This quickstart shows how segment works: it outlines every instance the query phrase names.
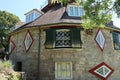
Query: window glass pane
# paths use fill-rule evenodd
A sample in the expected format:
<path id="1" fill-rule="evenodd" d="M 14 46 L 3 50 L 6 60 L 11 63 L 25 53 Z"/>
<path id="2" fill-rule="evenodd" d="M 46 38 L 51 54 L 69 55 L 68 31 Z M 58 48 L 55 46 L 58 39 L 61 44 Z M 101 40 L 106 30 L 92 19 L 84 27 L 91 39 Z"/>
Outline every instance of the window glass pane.
<path id="1" fill-rule="evenodd" d="M 34 11 L 32 14 L 31 12 L 31 21 L 35 20 L 33 19 L 34 15 Z"/>
<path id="2" fill-rule="evenodd" d="M 29 14 L 28 22 L 30 22 L 30 16 Z"/>
<path id="3" fill-rule="evenodd" d="M 83 11 L 81 7 L 79 7 L 79 16 L 82 16 L 83 15 Z"/>
<path id="4" fill-rule="evenodd" d="M 26 24 L 28 21 L 28 16 L 26 16 Z"/>
<path id="5" fill-rule="evenodd" d="M 75 15 L 73 16 L 79 16 L 79 10 L 78 12 L 79 8 L 80 7 L 74 7 L 74 11 Z"/>
<path id="6" fill-rule="evenodd" d="M 61 78 L 62 76 L 62 64 L 58 63 L 57 66 L 57 76 Z"/>
<path id="7" fill-rule="evenodd" d="M 120 42 L 120 40 L 119 36 L 120 38 L 119 33 L 113 32 L 112 35 L 113 35 L 113 39 L 114 49 L 119 50 L 120 48 L 120 44 L 119 46 Z"/>
<path id="8" fill-rule="evenodd" d="M 69 7 L 69 12 L 70 16 L 73 16 L 74 15 L 74 11 L 73 7 Z"/>
<path id="9" fill-rule="evenodd" d="M 119 41 L 120 43 L 120 34 L 118 35 Z"/>
<path id="10" fill-rule="evenodd" d="M 71 67 L 70 63 L 66 63 L 66 70 L 67 68 L 66 73 L 66 77 L 70 77 L 71 75 L 70 71 L 71 73 Z"/>
<path id="11" fill-rule="evenodd" d="M 71 62 L 57 62 L 57 66 L 56 64 L 57 70 L 56 68 L 57 72 L 55 75 L 57 75 L 56 78 L 59 79 L 71 79 L 72 78 L 72 74 L 71 76 L 72 72 L 71 68 L 72 70 L 71 66 L 72 68 Z"/>

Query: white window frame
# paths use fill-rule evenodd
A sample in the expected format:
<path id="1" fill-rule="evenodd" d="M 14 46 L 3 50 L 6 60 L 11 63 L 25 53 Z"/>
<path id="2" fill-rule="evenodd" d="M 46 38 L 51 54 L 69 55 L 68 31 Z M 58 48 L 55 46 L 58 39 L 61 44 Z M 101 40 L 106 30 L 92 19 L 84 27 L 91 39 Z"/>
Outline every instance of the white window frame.
<path id="1" fill-rule="evenodd" d="M 29 13 L 26 15 L 26 23 L 28 23 L 34 20 L 43 14 L 36 12 L 38 11 L 33 11 Z M 37 17 L 36 15 L 37 13 Z"/>
<path id="2" fill-rule="evenodd" d="M 72 79 L 73 75 L 72 77 L 72 62 L 59 62 L 55 62 L 55 79 L 61 79 L 59 80 L 64 79 L 62 80 L 68 79 Z M 63 74 L 64 69 L 63 69 L 65 65 L 63 65 L 69 63 L 70 65 L 70 75 L 71 73 L 70 77 L 67 77 L 62 74 L 62 77 L 58 77 L 58 73 L 57 75 L 58 71 L 57 73 L 58 69 L 58 63 L 60 63 L 62 66 L 62 71 L 61 71 Z"/>
<path id="3" fill-rule="evenodd" d="M 105 78 L 110 74 L 111 70 L 107 67 L 104 65 L 94 71 L 96 73 Z M 103 74 L 99 73 L 98 70 L 102 68 L 103 70 Z M 105 75 L 105 69 L 109 70 L 108 71 Z"/>
<path id="4" fill-rule="evenodd" d="M 68 5 L 67 8 L 67 12 L 69 16 L 79 17 L 83 17 L 81 16 L 85 15 L 85 11 L 83 10 L 82 6 L 72 5 Z M 74 14 L 71 14 L 71 12 L 70 8 L 73 8 L 73 12 L 72 13 Z M 76 14 L 76 10 L 79 12 L 77 13 Z M 77 9 L 75 10 L 76 7 Z M 81 13 L 81 11 L 82 11 L 82 12 Z"/>

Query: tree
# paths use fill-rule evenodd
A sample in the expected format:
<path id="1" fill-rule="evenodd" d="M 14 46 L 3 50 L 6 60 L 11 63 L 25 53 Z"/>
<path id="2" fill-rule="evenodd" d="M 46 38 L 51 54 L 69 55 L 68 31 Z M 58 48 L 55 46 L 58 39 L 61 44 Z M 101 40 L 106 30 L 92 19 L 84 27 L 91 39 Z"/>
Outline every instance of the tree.
<path id="1" fill-rule="evenodd" d="M 116 0 L 114 3 L 114 7 L 113 7 L 115 12 L 117 13 L 118 17 L 120 17 L 120 0 Z"/>
<path id="2" fill-rule="evenodd" d="M 120 16 L 120 0 L 116 0 L 115 2 L 112 0 L 52 0 L 52 3 L 59 3 L 63 5 L 69 4 L 71 1 L 75 1 L 78 5 L 82 6 L 85 11 L 85 14 L 82 18 L 83 22 L 82 25 L 84 29 L 91 29 L 95 27 L 101 28 L 106 26 L 105 25 L 105 24 L 110 22 L 110 21 L 112 17 L 112 13 L 111 13 L 113 10 L 117 12 L 117 14 L 119 14 Z"/>
<path id="3" fill-rule="evenodd" d="M 10 28 L 14 27 L 16 23 L 18 23 L 20 20 L 17 16 L 13 14 L 6 11 L 0 11 L 0 48 L 4 48 L 6 51 L 8 47 L 8 38 L 7 37 L 10 32 Z"/>

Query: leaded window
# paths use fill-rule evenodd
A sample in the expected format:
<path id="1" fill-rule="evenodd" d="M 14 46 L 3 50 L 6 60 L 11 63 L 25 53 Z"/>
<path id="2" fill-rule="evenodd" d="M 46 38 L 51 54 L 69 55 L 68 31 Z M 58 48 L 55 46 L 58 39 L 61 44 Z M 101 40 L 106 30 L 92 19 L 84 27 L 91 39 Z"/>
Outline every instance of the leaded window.
<path id="1" fill-rule="evenodd" d="M 81 6 L 73 5 L 68 5 L 67 10 L 69 16 L 79 17 L 83 17 L 81 16 L 85 15 L 85 12 Z"/>
<path id="2" fill-rule="evenodd" d="M 81 29 L 79 28 L 69 28 L 65 29 L 67 28 L 63 29 L 58 29 L 54 28 L 56 29 L 47 29 L 46 31 L 46 35 L 45 48 L 81 48 L 82 46 L 81 33 Z"/>
<path id="3" fill-rule="evenodd" d="M 56 30 L 56 34 L 55 47 L 71 47 L 71 33 L 69 29 L 59 29 L 61 30 Z"/>

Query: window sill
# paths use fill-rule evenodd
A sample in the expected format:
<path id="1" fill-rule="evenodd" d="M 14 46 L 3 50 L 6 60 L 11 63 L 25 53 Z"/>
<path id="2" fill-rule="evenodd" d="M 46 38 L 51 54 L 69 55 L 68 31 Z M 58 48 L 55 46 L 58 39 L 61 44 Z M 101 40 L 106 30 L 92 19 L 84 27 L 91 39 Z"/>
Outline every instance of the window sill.
<path id="1" fill-rule="evenodd" d="M 60 48 L 56 47 L 58 48 L 44 48 L 47 49 L 82 49 L 82 47 L 58 47 Z"/>

